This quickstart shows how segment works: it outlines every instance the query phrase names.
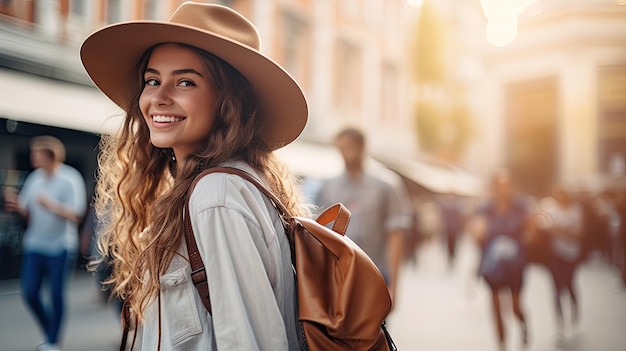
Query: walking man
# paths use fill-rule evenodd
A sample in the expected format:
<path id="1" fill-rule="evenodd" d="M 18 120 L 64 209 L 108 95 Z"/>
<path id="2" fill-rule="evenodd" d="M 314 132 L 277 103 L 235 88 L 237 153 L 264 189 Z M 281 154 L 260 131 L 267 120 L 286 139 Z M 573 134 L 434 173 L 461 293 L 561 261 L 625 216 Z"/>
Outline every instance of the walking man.
<path id="1" fill-rule="evenodd" d="M 360 130 L 353 128 L 348 128 L 341 131 L 335 138 L 335 145 L 343 157 L 345 168 L 345 172 L 337 177 L 324 181 L 317 195 L 315 204 L 324 208 L 341 201 L 350 211 L 352 215 L 346 235 L 364 250 L 377 266 L 386 280 L 392 299 L 395 298 L 399 269 L 402 258 L 405 237 L 411 223 L 411 219 L 408 212 L 408 196 L 405 188 L 397 189 L 392 184 L 375 174 L 368 172 L 365 168 L 366 143 L 364 134 Z"/>
<path id="2" fill-rule="evenodd" d="M 64 310 L 64 288 L 67 275 L 68 251 L 69 236 L 77 232 L 77 227 L 84 213 L 86 206 L 85 184 L 83 178 L 77 170 L 63 163 L 65 159 L 65 147 L 57 138 L 49 136 L 40 136 L 31 139 L 31 161 L 34 171 L 28 176 L 20 193 L 10 198 L 5 199 L 5 209 L 19 213 L 27 219 L 27 227 L 23 238 L 22 289 L 23 297 L 45 335 L 45 342 L 37 347 L 37 350 L 60 350 L 58 345 Z M 40 293 L 45 279 L 50 290 L 50 308 L 44 307 Z"/>

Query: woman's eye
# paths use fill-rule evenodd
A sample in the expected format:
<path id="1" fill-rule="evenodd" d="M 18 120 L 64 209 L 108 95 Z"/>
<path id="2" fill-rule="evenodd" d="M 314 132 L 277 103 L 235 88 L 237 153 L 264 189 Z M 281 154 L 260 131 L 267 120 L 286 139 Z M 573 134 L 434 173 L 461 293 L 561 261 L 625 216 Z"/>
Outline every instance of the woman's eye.
<path id="1" fill-rule="evenodd" d="M 155 79 L 153 78 L 149 78 L 145 80 L 145 84 L 149 86 L 157 86 L 159 82 Z"/>
<path id="2" fill-rule="evenodd" d="M 195 83 L 192 81 L 188 80 L 184 80 L 180 82 L 179 81 L 179 85 L 183 87 L 190 87 L 195 86 Z"/>

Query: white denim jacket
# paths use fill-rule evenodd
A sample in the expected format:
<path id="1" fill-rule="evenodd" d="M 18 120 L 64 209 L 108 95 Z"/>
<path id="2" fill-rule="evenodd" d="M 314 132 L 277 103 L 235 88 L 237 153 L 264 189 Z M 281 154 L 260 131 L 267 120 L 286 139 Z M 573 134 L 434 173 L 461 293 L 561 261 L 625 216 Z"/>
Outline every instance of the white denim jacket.
<path id="1" fill-rule="evenodd" d="M 214 173 L 201 178 L 190 198 L 190 213 L 194 234 L 208 276 L 212 315 L 206 311 L 199 295 L 191 280 L 186 246 L 183 239 L 180 251 L 181 255 L 174 258 L 166 274 L 161 277 L 161 350 L 246 350 L 299 350 L 296 329 L 297 314 L 295 280 L 292 269 L 289 244 L 277 213 L 270 201 L 252 184 L 235 175 Z M 158 301 L 148 307 L 142 330 L 142 350 L 157 350 L 159 335 L 159 320 Z M 254 171 L 241 161 L 229 164 L 255 175 Z"/>

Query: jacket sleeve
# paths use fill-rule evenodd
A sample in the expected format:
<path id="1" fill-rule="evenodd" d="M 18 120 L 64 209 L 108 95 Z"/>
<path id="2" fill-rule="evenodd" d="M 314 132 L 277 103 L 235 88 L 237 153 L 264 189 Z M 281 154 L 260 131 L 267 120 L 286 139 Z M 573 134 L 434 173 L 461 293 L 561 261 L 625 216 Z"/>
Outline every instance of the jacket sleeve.
<path id="1" fill-rule="evenodd" d="M 269 267 L 276 267 L 275 258 L 281 255 L 275 251 L 280 250 L 277 240 L 267 241 L 267 237 L 255 216 L 238 208 L 223 206 L 210 206 L 191 214 L 197 244 L 206 268 L 209 285 L 215 339 L 219 350 L 287 350 L 287 338 L 284 322 L 277 303 L 274 289 L 275 277 Z"/>

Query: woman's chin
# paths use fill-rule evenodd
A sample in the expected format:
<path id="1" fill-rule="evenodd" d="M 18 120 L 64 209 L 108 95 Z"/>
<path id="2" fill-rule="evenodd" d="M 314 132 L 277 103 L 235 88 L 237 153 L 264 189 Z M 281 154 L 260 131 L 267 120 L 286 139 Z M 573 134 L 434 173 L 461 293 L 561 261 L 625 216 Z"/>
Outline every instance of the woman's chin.
<path id="1" fill-rule="evenodd" d="M 170 148 L 172 147 L 172 143 L 162 139 L 156 138 L 152 138 L 151 141 L 152 145 L 157 148 Z"/>

